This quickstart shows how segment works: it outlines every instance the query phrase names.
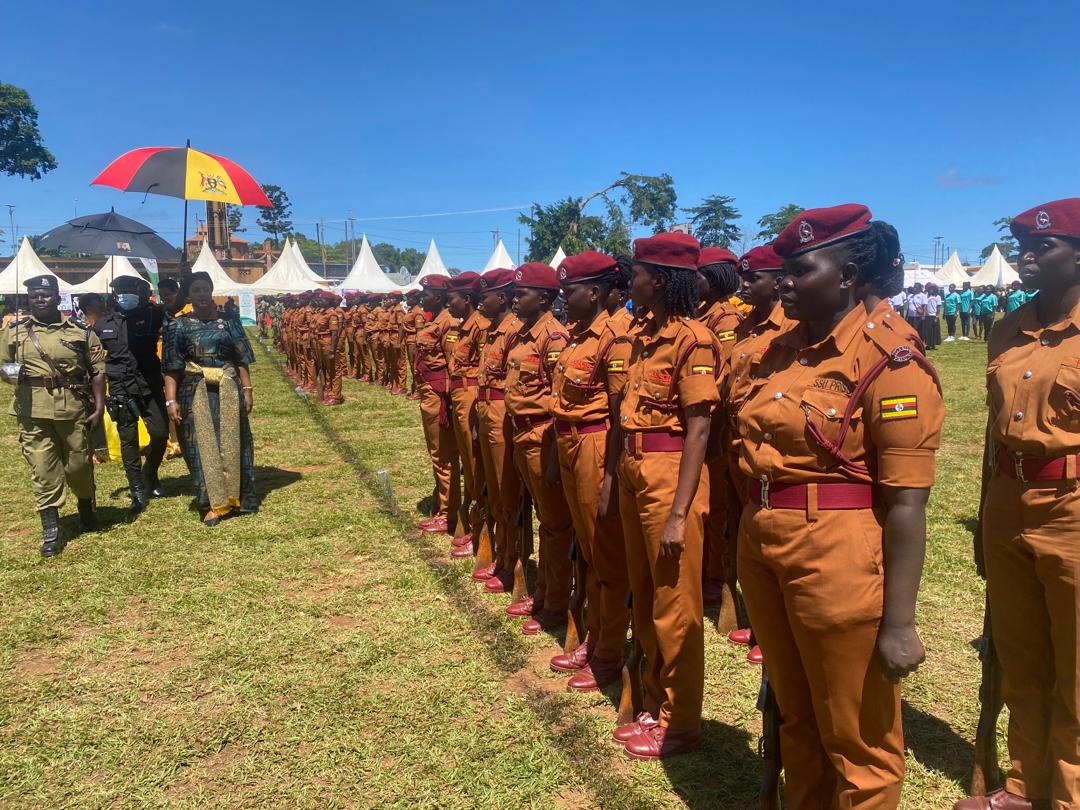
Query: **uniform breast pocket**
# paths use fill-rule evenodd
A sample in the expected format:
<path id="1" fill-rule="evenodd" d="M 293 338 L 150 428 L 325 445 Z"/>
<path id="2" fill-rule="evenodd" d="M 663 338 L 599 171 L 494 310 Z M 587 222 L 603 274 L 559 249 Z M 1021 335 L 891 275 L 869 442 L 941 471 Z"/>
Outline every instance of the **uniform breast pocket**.
<path id="1" fill-rule="evenodd" d="M 817 388 L 807 388 L 802 395 L 801 407 L 807 420 L 807 437 L 810 447 L 820 446 L 814 434 L 834 444 L 840 437 L 841 427 L 850 398 L 847 394 L 832 390 Z M 861 439 L 863 413 L 861 404 L 857 403 L 853 410 L 847 433 L 843 438 L 842 447 L 846 455 L 851 455 L 846 451 L 855 447 Z"/>
<path id="2" fill-rule="evenodd" d="M 1061 365 L 1057 374 L 1049 396 L 1049 404 L 1053 412 L 1053 421 L 1056 426 L 1062 429 L 1075 432 L 1080 431 L 1080 368 L 1070 365 Z"/>

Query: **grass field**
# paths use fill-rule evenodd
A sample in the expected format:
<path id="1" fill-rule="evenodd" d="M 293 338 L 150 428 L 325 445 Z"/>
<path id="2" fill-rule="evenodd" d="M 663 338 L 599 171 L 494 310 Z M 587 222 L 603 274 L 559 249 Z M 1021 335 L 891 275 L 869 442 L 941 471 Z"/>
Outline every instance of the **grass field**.
<path id="1" fill-rule="evenodd" d="M 345 407 L 313 407 L 295 395 L 272 357 L 256 347 L 254 429 L 262 512 L 205 530 L 193 511 L 183 461 L 165 463 L 166 495 L 133 523 L 126 521 L 127 486 L 116 462 L 97 468 L 102 531 L 79 536 L 58 559 L 42 561 L 28 478 L 10 417 L 0 433 L 0 489 L 4 494 L 0 570 L 0 804 L 13 807 L 272 806 L 288 807 L 515 808 L 747 808 L 755 806 L 760 723 L 754 705 L 760 672 L 743 661 L 745 651 L 708 631 L 704 746 L 700 752 L 662 764 L 631 763 L 610 739 L 617 693 L 572 695 L 546 666 L 558 643 L 548 635 L 527 639 L 503 612 L 507 597 L 486 595 L 468 578 L 469 564 L 449 561 L 447 542 L 415 532 L 416 507 L 432 486 L 415 403 L 348 381 Z M 909 770 L 903 801 L 906 808 L 944 808 L 964 792 L 978 710 L 979 661 L 970 643 L 981 631 L 983 591 L 972 566 L 970 526 L 977 508 L 982 433 L 984 344 L 947 344 L 932 355 L 944 381 L 948 412 L 929 518 L 928 556 L 918 614 L 928 662 L 904 687 Z M 374 472 L 387 469 L 400 513 L 388 512 Z M 64 524 L 75 530 L 74 501 L 64 509 Z"/>

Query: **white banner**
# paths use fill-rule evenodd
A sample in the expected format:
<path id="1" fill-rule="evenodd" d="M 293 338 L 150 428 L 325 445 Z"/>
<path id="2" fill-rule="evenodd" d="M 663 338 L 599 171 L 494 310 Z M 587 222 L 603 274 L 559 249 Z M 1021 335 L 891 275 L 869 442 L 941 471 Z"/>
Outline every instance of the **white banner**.
<path id="1" fill-rule="evenodd" d="M 250 292 L 243 292 L 238 295 L 239 303 L 239 311 L 242 324 L 255 325 L 256 319 L 255 294 Z"/>

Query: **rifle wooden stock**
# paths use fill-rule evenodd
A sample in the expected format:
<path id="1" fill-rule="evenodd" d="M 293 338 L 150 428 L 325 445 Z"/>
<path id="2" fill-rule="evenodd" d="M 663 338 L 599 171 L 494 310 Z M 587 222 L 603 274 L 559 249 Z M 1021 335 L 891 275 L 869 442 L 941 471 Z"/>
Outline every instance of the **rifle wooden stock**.
<path id="1" fill-rule="evenodd" d="M 514 570 L 514 583 L 511 602 L 515 603 L 523 601 L 528 598 L 527 571 L 527 563 L 532 551 L 532 509 L 530 497 L 524 487 L 519 502 L 519 506 L 516 520 L 517 530 L 517 552 Z"/>
<path id="2" fill-rule="evenodd" d="M 486 568 L 494 561 L 495 550 L 489 523 L 490 512 L 479 505 L 487 490 L 486 482 L 481 490 L 481 499 L 475 501 L 471 516 L 474 538 L 474 545 L 476 552 L 474 573 Z"/>
<path id="3" fill-rule="evenodd" d="M 568 653 L 572 652 L 586 640 L 587 630 L 584 623 L 584 610 L 586 598 L 586 577 L 587 565 L 581 552 L 578 539 L 575 533 L 571 544 L 569 554 L 573 564 L 573 590 L 568 607 L 568 622 L 564 645 L 564 652 Z"/>
<path id="4" fill-rule="evenodd" d="M 980 648 L 980 657 L 982 664 L 982 678 L 979 690 L 980 709 L 974 749 L 974 759 L 969 794 L 973 796 L 986 795 L 1002 786 L 1002 781 L 997 748 L 997 722 L 1004 704 L 1002 689 L 1002 672 L 991 633 L 991 615 L 988 601 L 985 608 L 983 636 Z"/>
<path id="5" fill-rule="evenodd" d="M 625 661 L 622 672 L 622 688 L 619 702 L 617 722 L 619 726 L 631 724 L 642 710 L 644 698 L 641 671 L 643 652 L 640 642 L 634 629 L 634 623 L 631 613 L 630 626 L 631 651 Z M 632 608 L 632 594 L 627 594 L 627 606 Z"/>
<path id="6" fill-rule="evenodd" d="M 761 783 L 759 789 L 759 807 L 763 810 L 778 810 L 782 807 L 779 790 L 782 763 L 780 749 L 780 731 L 781 719 L 774 692 L 768 679 L 767 674 L 763 669 L 758 701 L 758 708 L 762 715 L 762 735 L 759 745 L 759 750 L 763 760 Z"/>
<path id="7" fill-rule="evenodd" d="M 724 481 L 716 484 L 730 487 L 732 491 L 728 506 L 727 518 L 725 526 L 725 542 L 723 552 L 723 582 L 720 607 L 715 625 L 717 633 L 725 635 L 742 626 L 740 619 L 745 610 L 740 611 L 740 606 L 737 588 L 737 571 L 736 562 L 738 527 L 741 512 L 738 499 L 734 494 L 734 485 L 725 477 Z"/>

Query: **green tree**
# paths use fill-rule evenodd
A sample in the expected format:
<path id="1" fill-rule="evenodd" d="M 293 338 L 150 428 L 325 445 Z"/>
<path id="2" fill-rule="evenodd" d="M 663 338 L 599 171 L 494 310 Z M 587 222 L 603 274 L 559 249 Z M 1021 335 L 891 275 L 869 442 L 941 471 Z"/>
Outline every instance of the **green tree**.
<path id="1" fill-rule="evenodd" d="M 243 207 L 241 206 L 227 204 L 227 220 L 230 233 L 238 233 L 246 231 L 246 228 L 242 227 Z"/>
<path id="2" fill-rule="evenodd" d="M 797 204 L 786 204 L 773 213 L 762 216 L 757 222 L 760 229 L 756 235 L 757 239 L 766 242 L 772 242 L 779 234 L 798 214 L 802 213 L 805 209 Z"/>
<path id="3" fill-rule="evenodd" d="M 279 185 L 265 184 L 260 187 L 271 202 L 270 207 L 258 206 L 260 214 L 255 224 L 270 236 L 275 247 L 279 246 L 281 238 L 292 232 L 291 209 L 291 203 L 286 193 Z"/>
<path id="4" fill-rule="evenodd" d="M 380 266 L 388 268 L 392 272 L 396 272 L 401 263 L 400 252 L 398 248 L 388 243 L 378 243 L 372 245 L 372 251 L 376 259 Z"/>
<path id="5" fill-rule="evenodd" d="M 519 216 L 519 222 L 531 228 L 526 261 L 548 261 L 560 246 L 571 255 L 590 248 L 613 254 L 629 252 L 631 234 L 634 227 L 648 227 L 655 233 L 666 230 L 674 220 L 676 209 L 676 194 L 671 176 L 666 174 L 656 176 L 634 175 L 622 171 L 619 178 L 605 187 L 584 197 L 572 197 L 547 205 L 534 203 L 528 213 Z M 585 213 L 585 209 L 595 198 L 601 198 L 605 207 L 603 214 Z"/>
<path id="6" fill-rule="evenodd" d="M 700 205 L 682 210 L 691 215 L 691 224 L 694 235 L 703 246 L 730 248 L 740 237 L 740 230 L 734 221 L 741 218 L 741 214 L 734 206 L 734 197 L 723 195 L 714 195 L 704 199 Z"/>
<path id="7" fill-rule="evenodd" d="M 400 262 L 400 266 L 406 267 L 412 275 L 416 275 L 422 267 L 427 254 L 411 247 L 401 251 L 399 256 Z"/>
<path id="8" fill-rule="evenodd" d="M 305 259 L 311 264 L 322 263 L 322 247 L 317 239 L 312 239 L 298 232 L 291 234 Z M 348 244 L 346 240 L 338 243 L 326 245 L 326 262 L 339 264 L 348 262 Z"/>
<path id="9" fill-rule="evenodd" d="M 1005 216 L 994 220 L 992 224 L 996 226 L 1000 235 L 998 239 L 984 247 L 980 254 L 980 258 L 984 260 L 991 255 L 996 245 L 1007 261 L 1017 258 L 1020 246 L 1017 241 L 1012 235 L 1010 227 L 1013 218 Z"/>
<path id="10" fill-rule="evenodd" d="M 10 176 L 17 176 L 39 179 L 46 173 L 57 167 L 57 160 L 45 146 L 37 124 L 38 113 L 28 93 L 23 89 L 10 84 L 0 83 L 0 170 Z"/>

